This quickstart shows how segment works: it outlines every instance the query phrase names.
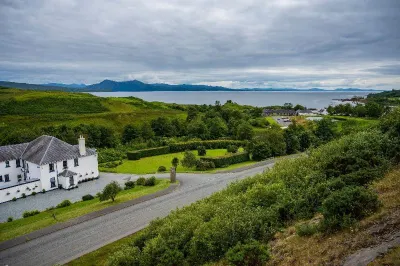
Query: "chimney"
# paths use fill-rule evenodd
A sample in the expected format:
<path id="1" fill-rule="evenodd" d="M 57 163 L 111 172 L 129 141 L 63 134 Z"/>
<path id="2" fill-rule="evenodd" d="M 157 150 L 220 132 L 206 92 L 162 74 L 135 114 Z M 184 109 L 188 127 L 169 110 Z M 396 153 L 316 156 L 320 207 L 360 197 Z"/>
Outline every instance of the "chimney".
<path id="1" fill-rule="evenodd" d="M 81 134 L 79 140 L 78 138 L 79 148 L 79 152 L 81 156 L 85 156 L 86 155 L 85 140 L 85 139 Z"/>

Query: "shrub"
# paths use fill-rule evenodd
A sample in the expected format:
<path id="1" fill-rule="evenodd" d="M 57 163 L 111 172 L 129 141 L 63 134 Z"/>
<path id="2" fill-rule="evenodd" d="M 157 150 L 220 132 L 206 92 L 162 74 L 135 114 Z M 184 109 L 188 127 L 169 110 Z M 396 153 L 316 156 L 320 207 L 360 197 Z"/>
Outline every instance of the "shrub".
<path id="1" fill-rule="evenodd" d="M 125 152 L 122 150 L 111 148 L 106 148 L 102 149 L 99 149 L 98 152 L 98 159 L 99 163 L 104 163 L 108 162 L 119 161 L 125 159 L 126 159 L 126 152 Z"/>
<path id="2" fill-rule="evenodd" d="M 205 147 L 201 145 L 201 147 L 200 145 L 197 149 L 198 152 L 198 156 L 205 156 L 207 152 L 206 148 Z"/>
<path id="3" fill-rule="evenodd" d="M 140 251 L 137 247 L 125 246 L 124 247 L 115 252 L 111 255 L 109 256 L 107 265 L 114 266 L 129 266 L 127 265 L 134 266 L 139 266 L 140 264 Z"/>
<path id="4" fill-rule="evenodd" d="M 326 198 L 322 205 L 322 212 L 324 216 L 323 226 L 326 231 L 332 231 L 351 226 L 355 221 L 363 218 L 370 214 L 378 208 L 379 204 L 377 194 L 363 187 L 352 187 L 350 186 L 334 192 Z"/>
<path id="5" fill-rule="evenodd" d="M 16 201 L 18 199 L 15 197 L 13 197 L 12 201 Z"/>
<path id="6" fill-rule="evenodd" d="M 179 164 L 179 159 L 176 157 L 174 157 L 172 161 L 171 162 L 171 163 L 175 169 L 176 169 Z"/>
<path id="7" fill-rule="evenodd" d="M 26 198 L 26 194 L 24 193 L 22 193 L 22 198 Z"/>
<path id="8" fill-rule="evenodd" d="M 145 185 L 145 183 L 146 179 L 143 177 L 141 177 L 136 180 L 136 185 L 143 185 L 141 186 Z"/>
<path id="9" fill-rule="evenodd" d="M 23 218 L 25 218 L 36 215 L 40 213 L 41 212 L 37 210 L 33 210 L 31 211 L 25 211 L 23 214 Z"/>
<path id="10" fill-rule="evenodd" d="M 150 177 L 145 180 L 145 184 L 143 185 L 148 186 L 154 186 L 156 183 L 156 178 L 157 177 L 154 176 Z"/>
<path id="11" fill-rule="evenodd" d="M 186 167 L 187 168 L 191 168 L 195 166 L 197 160 L 195 154 L 190 151 L 185 151 L 184 156 L 184 157 L 181 162 L 182 166 Z"/>
<path id="12" fill-rule="evenodd" d="M 46 193 L 46 190 L 44 189 L 43 188 L 42 193 Z"/>
<path id="13" fill-rule="evenodd" d="M 270 157 L 271 157 L 272 153 L 270 146 L 266 143 L 259 143 L 255 145 L 252 151 L 252 159 L 257 161 L 264 160 Z"/>
<path id="14" fill-rule="evenodd" d="M 54 210 L 56 207 L 55 206 L 51 206 L 47 208 L 46 207 L 46 211 Z"/>
<path id="15" fill-rule="evenodd" d="M 33 196 L 35 196 L 37 194 L 34 190 L 31 194 Z"/>
<path id="16" fill-rule="evenodd" d="M 8 217 L 7 222 L 12 222 L 13 221 L 13 217 Z"/>
<path id="17" fill-rule="evenodd" d="M 165 166 L 159 166 L 158 168 L 158 172 L 165 172 L 167 170 Z"/>
<path id="18" fill-rule="evenodd" d="M 125 190 L 131 189 L 135 187 L 135 182 L 133 181 L 128 181 L 126 182 L 125 183 Z"/>
<path id="19" fill-rule="evenodd" d="M 237 147 L 239 146 L 234 145 L 230 145 L 227 147 L 227 151 L 230 153 L 237 153 L 239 148 Z"/>
<path id="20" fill-rule="evenodd" d="M 119 184 L 115 181 L 114 181 L 105 186 L 105 187 L 99 196 L 100 201 L 104 201 L 110 199 L 114 202 L 117 195 L 121 190 L 121 188 Z"/>
<path id="21" fill-rule="evenodd" d="M 318 226 L 317 224 L 303 223 L 304 224 L 297 225 L 296 228 L 296 233 L 300 236 L 310 236 L 315 234 L 318 230 Z"/>
<path id="22" fill-rule="evenodd" d="M 127 154 L 128 160 L 138 160 L 141 158 L 159 155 L 167 154 L 170 152 L 170 148 L 167 146 L 163 146 L 165 147 L 161 147 L 146 149 L 128 152 Z"/>
<path id="23" fill-rule="evenodd" d="M 94 196 L 90 195 L 92 194 L 89 194 L 82 196 L 82 201 L 86 201 L 94 199 Z"/>
<path id="24" fill-rule="evenodd" d="M 115 161 L 116 162 L 109 162 L 101 164 L 100 165 L 101 167 L 106 168 L 115 168 L 120 165 L 120 163 Z"/>
<path id="25" fill-rule="evenodd" d="M 264 245 L 255 240 L 251 240 L 244 244 L 239 243 L 228 251 L 226 254 L 226 258 L 230 265 L 246 266 L 251 266 L 264 265 L 268 260 L 270 256 L 266 245 Z"/>
<path id="26" fill-rule="evenodd" d="M 196 150 L 199 146 L 203 146 L 207 149 L 221 149 L 226 148 L 230 145 L 242 146 L 244 142 L 243 141 L 233 140 L 210 140 L 208 141 L 195 141 L 180 143 L 174 143 L 169 145 L 170 151 L 172 153 L 178 152 L 182 152 L 188 150 Z"/>
<path id="27" fill-rule="evenodd" d="M 72 204 L 70 200 L 65 200 L 63 201 L 56 206 L 56 208 L 63 208 L 71 205 Z"/>
<path id="28" fill-rule="evenodd" d="M 216 168 L 224 167 L 229 165 L 238 163 L 245 162 L 250 160 L 249 154 L 246 152 L 242 152 L 244 153 L 231 154 L 223 156 L 217 157 L 204 157 L 200 158 L 200 160 L 213 162 Z"/>
<path id="29" fill-rule="evenodd" d="M 196 170 L 199 171 L 205 171 L 213 169 L 215 169 L 215 167 L 214 162 L 209 161 L 197 160 L 196 163 Z"/>

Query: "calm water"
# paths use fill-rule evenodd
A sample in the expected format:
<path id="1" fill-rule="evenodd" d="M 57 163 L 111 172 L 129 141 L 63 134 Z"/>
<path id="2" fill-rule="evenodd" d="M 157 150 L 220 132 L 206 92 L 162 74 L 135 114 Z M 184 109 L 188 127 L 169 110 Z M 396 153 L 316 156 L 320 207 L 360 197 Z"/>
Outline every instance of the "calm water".
<path id="1" fill-rule="evenodd" d="M 94 95 L 104 97 L 123 97 L 134 96 L 149 101 L 157 101 L 170 103 L 187 104 L 214 104 L 218 99 L 223 105 L 228 99 L 243 105 L 261 106 L 282 105 L 285 103 L 300 104 L 309 108 L 323 108 L 335 103 L 332 99 L 339 99 L 350 98 L 354 96 L 365 96 L 372 92 L 303 92 L 299 91 L 295 92 L 245 92 L 241 91 L 235 92 L 209 92 L 205 91 L 203 92 L 93 92 Z"/>

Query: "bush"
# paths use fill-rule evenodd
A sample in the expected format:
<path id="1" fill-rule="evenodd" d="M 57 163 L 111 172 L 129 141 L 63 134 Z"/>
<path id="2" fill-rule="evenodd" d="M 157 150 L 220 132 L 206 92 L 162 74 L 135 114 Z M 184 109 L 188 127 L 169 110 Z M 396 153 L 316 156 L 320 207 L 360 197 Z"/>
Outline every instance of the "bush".
<path id="1" fill-rule="evenodd" d="M 26 194 L 24 193 L 22 193 L 22 198 L 26 198 Z"/>
<path id="2" fill-rule="evenodd" d="M 100 167 L 107 168 L 115 168 L 120 165 L 120 163 L 115 161 L 116 162 L 109 162 L 101 164 L 100 163 Z"/>
<path id="3" fill-rule="evenodd" d="M 13 197 L 12 201 L 16 201 L 18 199 L 15 197 Z"/>
<path id="4" fill-rule="evenodd" d="M 172 153 L 178 152 L 182 152 L 188 150 L 196 150 L 199 146 L 203 146 L 207 149 L 221 149 L 226 148 L 230 145 L 242 146 L 244 143 L 243 141 L 233 140 L 211 140 L 209 141 L 195 141 L 180 143 L 174 143 L 169 145 L 170 151 Z"/>
<path id="5" fill-rule="evenodd" d="M 304 223 L 297 226 L 296 227 L 296 233 L 301 237 L 306 236 L 310 236 L 315 234 L 318 230 L 318 225 L 316 224 Z"/>
<path id="6" fill-rule="evenodd" d="M 172 166 L 176 169 L 179 164 L 179 159 L 176 157 L 175 156 L 171 162 Z"/>
<path id="7" fill-rule="evenodd" d="M 42 193 L 46 193 L 46 190 L 44 189 L 43 188 Z"/>
<path id="8" fill-rule="evenodd" d="M 131 189 L 135 187 L 135 182 L 133 181 L 128 181 L 126 182 L 125 183 L 125 188 L 124 189 L 126 190 Z"/>
<path id="9" fill-rule="evenodd" d="M 94 196 L 90 195 L 92 194 L 89 194 L 82 196 L 82 201 L 86 201 L 94 199 Z"/>
<path id="10" fill-rule="evenodd" d="M 167 170 L 165 166 L 159 166 L 157 172 L 166 172 L 166 170 Z"/>
<path id="11" fill-rule="evenodd" d="M 139 266 L 140 264 L 140 251 L 137 247 L 125 246 L 124 247 L 115 252 L 111 255 L 109 256 L 107 265 L 114 266 L 129 266 L 127 265 L 134 266 Z"/>
<path id="12" fill-rule="evenodd" d="M 145 180 L 145 184 L 143 185 L 148 186 L 154 186 L 156 183 L 156 178 L 157 177 L 154 176 L 150 177 Z"/>
<path id="13" fill-rule="evenodd" d="M 143 177 L 141 177 L 136 180 L 136 185 L 143 185 L 141 186 L 145 185 L 145 183 L 146 179 Z"/>
<path id="14" fill-rule="evenodd" d="M 128 152 L 127 154 L 128 160 L 139 160 L 140 158 L 149 157 L 153 156 L 166 154 L 170 153 L 170 148 L 167 146 L 163 146 L 165 147 L 161 147 L 146 149 Z"/>
<path id="15" fill-rule="evenodd" d="M 230 265 L 247 266 L 265 265 L 268 260 L 270 256 L 266 245 L 264 245 L 255 240 L 251 240 L 244 244 L 239 243 L 228 251 L 226 254 L 226 258 Z"/>
<path id="16" fill-rule="evenodd" d="M 34 190 L 31 194 L 33 196 L 35 196 L 37 194 Z"/>
<path id="17" fill-rule="evenodd" d="M 13 217 L 8 217 L 7 222 L 12 222 L 13 221 Z"/>
<path id="18" fill-rule="evenodd" d="M 199 159 L 205 161 L 213 162 L 216 168 L 225 167 L 230 165 L 248 161 L 250 160 L 249 154 L 247 152 L 243 152 L 243 153 L 232 154 L 224 156 L 216 157 L 203 157 Z"/>
<path id="19" fill-rule="evenodd" d="M 63 201 L 59 204 L 55 207 L 57 208 L 63 208 L 71 205 L 72 204 L 70 200 L 65 200 Z"/>
<path id="20" fill-rule="evenodd" d="M 181 162 L 182 166 L 186 167 L 187 168 L 191 168 L 195 166 L 197 160 L 195 154 L 190 151 L 185 151 L 184 156 L 184 157 Z"/>
<path id="21" fill-rule="evenodd" d="M 125 159 L 126 159 L 126 152 L 125 152 L 122 150 L 111 148 L 106 148 L 102 149 L 99 149 L 98 152 L 98 159 L 99 163 L 104 163 L 108 162 L 119 161 Z"/>
<path id="22" fill-rule="evenodd" d="M 110 199 L 114 202 L 117 195 L 121 190 L 121 188 L 117 181 L 113 181 L 106 185 L 103 190 L 99 195 L 99 197 L 100 201 L 104 201 Z"/>
<path id="23" fill-rule="evenodd" d="M 325 231 L 334 231 L 351 226 L 354 222 L 367 216 L 373 212 L 378 208 L 379 204 L 377 194 L 363 187 L 353 187 L 346 187 L 338 191 L 336 191 L 326 198 L 322 205 L 322 212 L 324 216 L 323 225 Z"/>
<path id="24" fill-rule="evenodd" d="M 214 162 L 209 161 L 197 160 L 196 163 L 196 170 L 199 171 L 205 171 L 215 169 L 215 165 Z"/>
<path id="25" fill-rule="evenodd" d="M 237 147 L 239 146 L 234 145 L 230 145 L 227 147 L 227 151 L 230 153 L 237 153 L 239 148 Z"/>
<path id="26" fill-rule="evenodd" d="M 40 213 L 41 212 L 37 210 L 33 210 L 31 211 L 25 211 L 23 214 L 23 218 L 25 218 L 36 215 Z"/>
<path id="27" fill-rule="evenodd" d="M 201 145 L 201 147 L 200 145 L 197 149 L 198 152 L 198 156 L 205 156 L 207 152 L 206 148 L 205 147 Z"/>
<path id="28" fill-rule="evenodd" d="M 271 157 L 272 153 L 270 146 L 266 143 L 260 143 L 256 144 L 252 151 L 252 159 L 256 161 L 259 161 L 264 160 L 270 157 Z"/>

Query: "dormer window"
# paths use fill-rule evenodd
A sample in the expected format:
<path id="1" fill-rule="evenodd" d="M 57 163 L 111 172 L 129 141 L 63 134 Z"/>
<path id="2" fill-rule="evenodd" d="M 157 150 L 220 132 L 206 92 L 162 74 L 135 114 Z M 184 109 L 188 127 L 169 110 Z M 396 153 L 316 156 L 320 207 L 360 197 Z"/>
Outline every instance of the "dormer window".
<path id="1" fill-rule="evenodd" d="M 54 165 L 55 164 L 51 163 L 49 165 L 49 172 L 54 172 Z"/>
<path id="2" fill-rule="evenodd" d="M 67 169 L 68 167 L 68 163 L 66 159 L 64 162 L 63 160 L 63 169 Z"/>
<path id="3" fill-rule="evenodd" d="M 21 167 L 21 163 L 20 159 L 17 159 L 16 161 L 16 165 L 17 169 L 19 167 Z"/>
<path id="4" fill-rule="evenodd" d="M 6 168 L 10 167 L 10 165 L 9 161 L 5 161 L 6 167 Z"/>

